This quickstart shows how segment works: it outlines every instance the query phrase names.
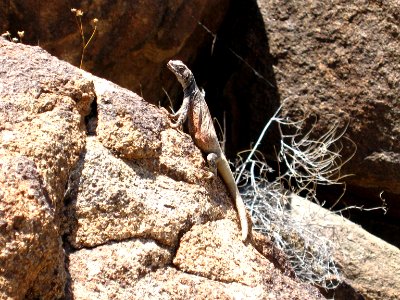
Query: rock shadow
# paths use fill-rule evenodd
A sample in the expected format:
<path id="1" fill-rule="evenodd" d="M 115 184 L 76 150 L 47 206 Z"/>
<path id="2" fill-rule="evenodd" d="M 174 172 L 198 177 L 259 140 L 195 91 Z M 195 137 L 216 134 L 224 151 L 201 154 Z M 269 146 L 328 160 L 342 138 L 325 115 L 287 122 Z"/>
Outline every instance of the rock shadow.
<path id="1" fill-rule="evenodd" d="M 210 45 L 203 49 L 197 62 L 193 67 L 199 86 L 205 89 L 207 102 L 212 115 L 217 118 L 222 126 L 224 118 L 226 123 L 226 153 L 230 157 L 239 151 L 248 149 L 258 138 L 263 128 L 280 105 L 280 98 L 273 69 L 274 59 L 270 53 L 268 35 L 257 1 L 252 0 L 248 1 L 233 1 L 210 49 Z M 279 145 L 279 135 L 276 126 L 271 126 L 268 131 L 259 150 L 269 155 L 269 159 L 275 159 L 274 145 Z"/>

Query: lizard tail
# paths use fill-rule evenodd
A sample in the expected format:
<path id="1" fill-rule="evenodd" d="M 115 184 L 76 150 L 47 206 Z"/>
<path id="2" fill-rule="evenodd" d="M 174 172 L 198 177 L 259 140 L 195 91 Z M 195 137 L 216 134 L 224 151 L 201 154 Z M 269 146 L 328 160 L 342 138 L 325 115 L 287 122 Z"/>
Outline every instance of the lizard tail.
<path id="1" fill-rule="evenodd" d="M 235 198 L 235 200 L 236 208 L 237 208 L 240 220 L 242 233 L 242 241 L 245 241 L 247 238 L 249 230 L 249 226 L 246 211 L 246 209 L 242 199 L 236 187 L 237 193 L 236 191 L 237 195 Z"/>
<path id="2" fill-rule="evenodd" d="M 246 212 L 246 208 L 242 199 L 239 192 L 228 163 L 225 157 L 226 156 L 222 156 L 218 162 L 218 171 L 221 176 L 225 182 L 230 194 L 234 198 L 235 204 L 239 217 L 241 228 L 242 237 L 242 241 L 245 241 L 247 238 L 249 230 L 249 225 Z"/>

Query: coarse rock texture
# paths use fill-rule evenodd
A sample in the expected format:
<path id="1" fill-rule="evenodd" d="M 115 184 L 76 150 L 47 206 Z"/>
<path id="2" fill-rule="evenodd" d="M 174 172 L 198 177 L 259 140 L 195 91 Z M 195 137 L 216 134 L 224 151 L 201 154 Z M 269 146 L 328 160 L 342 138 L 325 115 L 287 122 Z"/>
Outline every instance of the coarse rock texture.
<path id="1" fill-rule="evenodd" d="M 146 104 L 143 99 L 134 93 L 128 90 L 124 90 L 119 87 L 104 80 L 96 80 L 98 122 L 97 120 L 96 134 L 101 143 L 120 157 L 127 159 L 135 159 L 156 157 L 160 156 L 162 142 L 161 141 L 161 133 L 166 127 L 166 123 L 165 119 L 157 108 Z M 140 119 L 136 116 L 141 115 Z"/>
<path id="2" fill-rule="evenodd" d="M 323 299 L 316 289 L 295 280 L 283 256 L 266 238 L 256 234 L 244 245 L 241 240 L 237 214 L 225 186 L 220 178 L 209 178 L 209 172 L 202 154 L 186 133 L 169 128 L 166 114 L 133 93 L 58 60 L 39 48 L 13 43 L 0 39 L 0 115 L 0 299 L 48 299 L 71 298 L 75 299 L 116 298 L 190 299 L 195 298 L 233 299 L 238 295 L 251 299 Z M 205 265 L 203 270 L 198 269 L 198 263 Z"/>
<path id="3" fill-rule="evenodd" d="M 93 249 L 85 249 L 69 254 L 69 270 L 71 278 L 71 285 L 69 288 L 69 295 L 75 299 L 130 299 L 133 295 L 133 290 L 135 287 L 132 283 L 149 273 L 157 269 L 162 268 L 170 264 L 172 258 L 172 254 L 169 250 L 159 246 L 154 241 L 148 240 L 139 239 L 135 240 L 131 240 L 99 246 Z"/>
<path id="4" fill-rule="evenodd" d="M 370 234 L 357 225 L 311 202 L 299 197 L 293 197 L 291 202 L 292 214 L 293 218 L 304 224 L 304 227 L 326 237 L 333 242 L 334 248 L 334 256 L 335 260 L 339 265 L 343 273 L 344 279 L 344 283 L 350 286 L 366 299 L 372 299 L 393 300 L 398 299 L 400 292 L 400 250 L 397 248 Z M 335 293 L 335 299 L 353 299 L 351 294 L 344 293 L 347 289 L 340 286 Z"/>
<path id="5" fill-rule="evenodd" d="M 293 290 L 289 287 L 299 283 L 288 277 L 284 276 L 263 256 L 250 245 L 245 245 L 237 242 L 240 238 L 234 224 L 229 220 L 221 220 L 200 225 L 196 225 L 184 235 L 172 265 L 173 252 L 150 240 L 141 239 L 110 244 L 100 246 L 90 250 L 84 249 L 70 254 L 69 260 L 72 283 L 70 291 L 76 299 L 107 299 L 111 297 L 115 299 L 235 299 L 239 297 L 243 299 L 322 299 L 316 290 L 306 285 L 301 285 L 303 289 Z"/>
<path id="6" fill-rule="evenodd" d="M 221 30 L 217 31 L 228 5 L 228 0 L 214 1 L 121 1 L 85 2 L 81 8 L 78 1 L 30 1 L 4 1 L 0 6 L 0 28 L 16 37 L 18 30 L 25 30 L 24 42 L 43 45 L 52 53 L 77 65 L 81 55 L 80 39 L 70 5 L 84 10 L 83 21 L 86 38 L 91 32 L 90 19 L 97 17 L 99 21 L 95 36 L 86 50 L 84 68 L 134 90 L 148 101 L 165 105 L 162 86 L 175 102 L 181 88 L 164 63 L 171 57 L 183 59 L 193 70 L 200 85 L 205 87 L 211 110 L 220 120 L 226 111 L 228 150 L 231 154 L 255 141 L 262 127 L 285 98 L 284 114 L 297 119 L 305 112 L 318 115 L 315 135 L 323 134 L 336 119 L 343 123 L 350 121 L 348 134 L 359 150 L 344 171 L 356 175 L 348 178 L 348 188 L 360 205 L 379 205 L 379 193 L 383 190 L 389 209 L 387 216 L 396 221 L 400 215 L 399 138 L 399 5 L 399 1 L 286 1 L 264 0 L 232 1 Z M 24 174 L 22 180 L 38 188 L 33 198 L 49 200 L 32 203 L 33 207 L 44 207 L 46 212 L 40 215 L 22 214 L 27 223 L 18 221 L 19 213 L 10 206 L 15 196 L 3 202 L 1 230 L 5 230 L 5 246 L 0 248 L 2 264 L 8 264 L 16 254 L 23 261 L 31 257 L 42 257 L 40 252 L 11 254 L 8 250 L 12 243 L 27 240 L 47 244 L 46 260 L 39 266 L 29 263 L 17 275 L 1 269 L 2 283 L 15 298 L 56 296 L 65 278 L 61 271 L 52 276 L 54 291 L 46 292 L 38 282 L 50 282 L 49 270 L 56 270 L 62 255 L 59 237 L 64 232 L 66 242 L 71 243 L 73 254 L 83 247 L 94 247 L 127 239 L 146 238 L 172 250 L 177 247 L 183 234 L 195 226 L 227 219 L 236 222 L 236 216 L 221 181 L 205 181 L 207 170 L 199 152 L 188 137 L 168 128 L 165 116 L 153 106 L 147 106 L 139 96 L 87 75 L 83 79 L 76 70 L 38 50 L 1 41 L 1 45 L 0 68 L 0 152 L 5 186 L 17 186 L 11 174 Z M 146 275 L 143 280 L 177 275 L 170 287 L 183 298 L 193 294 L 179 287 L 178 278 L 190 282 L 189 290 L 198 292 L 208 281 L 203 277 L 182 273 L 169 266 Z M 83 119 L 94 96 L 92 80 L 96 88 L 96 101 L 87 119 L 87 138 Z M 278 141 L 273 135 L 265 138 L 263 147 L 273 156 L 272 146 Z M 59 216 L 66 187 L 66 207 L 63 222 Z M 45 230 L 36 234 L 37 227 L 27 220 L 39 220 Z M 186 207 L 186 203 L 194 204 L 198 198 L 203 206 Z M 158 279 L 159 286 L 167 286 L 164 279 Z M 18 228 L 27 228 L 21 238 Z M 378 235 L 384 230 L 379 226 L 375 230 Z M 146 199 L 159 200 L 155 205 Z M 216 280 L 212 286 L 223 286 Z M 79 165 L 72 170 L 80 155 Z M 86 142 L 94 147 L 85 149 Z M 160 219 L 152 215 L 153 208 Z"/>
<path id="7" fill-rule="evenodd" d="M 84 117 L 89 111 L 90 104 L 94 97 L 93 84 L 82 77 L 77 69 L 53 57 L 38 47 L 30 47 L 7 42 L 0 38 L 0 221 L 1 225 L 0 248 L 0 298 L 10 297 L 14 299 L 32 298 L 53 299 L 62 296 L 66 277 L 63 262 L 64 257 L 59 229 L 61 208 L 63 204 L 64 191 L 70 171 L 77 161 L 85 143 Z"/>
<path id="8" fill-rule="evenodd" d="M 1 39 L 0 44 L 2 54 L 0 58 L 1 69 L 0 71 L 2 83 L 0 87 L 0 116 L 2 133 L 0 154 L 5 152 L 24 155 L 33 159 L 43 176 L 52 203 L 57 209 L 62 199 L 69 169 L 76 163 L 79 154 L 84 146 L 85 139 L 83 117 L 89 113 L 90 103 L 94 99 L 93 84 L 82 77 L 77 69 L 70 65 L 61 62 L 39 48 L 31 48 L 20 45 L 14 45 Z"/>
<path id="9" fill-rule="evenodd" d="M 158 160 L 139 160 L 125 161 L 116 157 L 108 150 L 94 137 L 88 137 L 85 151 L 71 180 L 71 186 L 78 188 L 70 191 L 70 199 L 66 209 L 67 219 L 63 224 L 70 227 L 68 239 L 75 248 L 94 247 L 110 241 L 124 240 L 135 237 L 149 238 L 161 244 L 176 247 L 181 233 L 187 231 L 193 224 L 226 217 L 227 213 L 236 221 L 236 214 L 224 189 L 220 192 L 216 192 L 217 185 L 208 184 L 203 181 L 204 185 L 177 181 L 170 177 L 160 174 Z M 198 160 L 203 160 L 201 154 L 191 143 L 192 153 L 196 155 Z M 223 186 L 222 182 L 218 180 L 218 186 Z M 183 160 L 182 165 L 189 163 Z"/>
<path id="10" fill-rule="evenodd" d="M 11 0 L 0 5 L 0 15 L 6 15 L 0 21 L 2 32 L 9 30 L 13 37 L 17 37 L 17 31 L 25 30 L 24 42 L 33 45 L 38 44 L 52 54 L 77 66 L 81 59 L 82 42 L 74 15 L 70 8 L 82 9 L 83 13 L 82 20 L 84 33 L 87 41 L 93 30 L 93 18 L 99 19 L 94 37 L 86 49 L 83 64 L 84 69 L 134 91 L 152 103 L 158 103 L 164 97 L 163 86 L 169 91 L 176 79 L 166 70 L 165 65 L 169 59 L 178 57 L 186 62 L 193 61 L 201 48 L 212 45 L 213 37 L 198 22 L 206 24 L 209 30 L 216 32 L 225 14 L 229 0 L 177 0 L 159 1 L 155 0 L 133 1 L 63 1 L 51 0 L 44 2 L 32 0 L 23 1 Z M 175 92 L 179 91 L 177 86 Z"/>
<path id="11" fill-rule="evenodd" d="M 52 299 L 62 297 L 66 276 L 66 272 L 63 266 L 64 258 L 61 241 L 54 219 L 54 211 L 51 207 L 51 202 L 38 169 L 32 159 L 22 155 L 0 155 L 0 299 L 18 299 L 31 298 Z"/>
<path id="12" fill-rule="evenodd" d="M 181 239 L 180 244 L 173 262 L 180 269 L 188 273 L 200 275 L 212 279 L 218 278 L 224 282 L 240 282 L 246 285 L 255 287 L 261 283 L 264 279 L 267 282 L 271 280 L 272 273 L 271 272 L 274 268 L 272 263 L 268 261 L 252 247 L 247 246 L 242 243 L 234 243 L 237 238 L 231 222 L 226 220 L 220 220 L 201 225 L 194 226 Z"/>
<path id="13" fill-rule="evenodd" d="M 358 147 L 353 159 L 344 167 L 344 172 L 355 175 L 345 179 L 353 186 L 359 188 L 351 191 L 357 191 L 363 200 L 375 200 L 371 205 L 376 206 L 380 204 L 379 194 L 382 190 L 389 206 L 388 215 L 394 218 L 400 216 L 400 144 L 400 63 L 400 26 L 400 2 L 396 0 L 380 1 L 347 1 L 341 0 L 327 1 L 289 1 L 257 0 L 258 5 L 263 18 L 268 36 L 270 53 L 274 62 L 274 73 L 281 100 L 287 99 L 284 105 L 283 114 L 294 119 L 310 114 L 317 116 L 318 120 L 315 129 L 315 136 L 321 135 L 337 122 L 343 127 L 346 122 L 350 123 L 346 134 Z M 351 145 L 347 142 L 344 157 L 349 157 Z"/>

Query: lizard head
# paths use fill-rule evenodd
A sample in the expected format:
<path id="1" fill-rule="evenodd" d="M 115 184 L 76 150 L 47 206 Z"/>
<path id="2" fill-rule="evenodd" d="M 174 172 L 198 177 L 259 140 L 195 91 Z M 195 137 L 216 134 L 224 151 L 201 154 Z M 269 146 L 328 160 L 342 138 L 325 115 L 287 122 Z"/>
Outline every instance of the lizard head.
<path id="1" fill-rule="evenodd" d="M 182 61 L 178 60 L 171 60 L 167 63 L 167 67 L 174 73 L 178 80 L 181 84 L 183 88 L 187 87 L 191 84 L 194 79 L 192 72 L 190 70 Z"/>

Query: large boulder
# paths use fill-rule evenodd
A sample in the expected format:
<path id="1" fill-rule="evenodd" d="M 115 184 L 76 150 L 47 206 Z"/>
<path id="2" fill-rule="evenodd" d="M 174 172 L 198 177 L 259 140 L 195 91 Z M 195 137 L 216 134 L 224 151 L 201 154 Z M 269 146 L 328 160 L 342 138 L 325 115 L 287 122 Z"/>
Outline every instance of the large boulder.
<path id="1" fill-rule="evenodd" d="M 264 247 L 274 248 L 271 243 L 261 237 L 254 239 L 254 245 L 241 243 L 237 215 L 221 179 L 209 180 L 209 173 L 200 150 L 194 146 L 190 136 L 169 128 L 165 115 L 154 106 L 148 104 L 132 92 L 119 88 L 110 82 L 86 75 L 93 80 L 96 92 L 97 113 L 89 123 L 96 124 L 93 135 L 87 137 L 86 148 L 71 177 L 71 186 L 65 208 L 65 235 L 70 244 L 69 265 L 71 280 L 69 291 L 76 299 L 84 299 L 89 295 L 96 297 L 115 297 L 119 299 L 139 297 L 184 299 L 209 294 L 215 299 L 233 298 L 235 294 L 250 295 L 256 299 L 263 299 L 269 295 L 299 299 L 305 294 L 312 298 L 320 297 L 317 291 L 306 285 L 301 284 L 288 275 L 282 275 L 281 269 L 291 275 L 290 269 L 282 261 L 282 257 L 276 257 L 269 251 L 257 252 Z M 131 156 L 133 148 L 152 149 L 141 141 L 150 141 L 160 139 L 155 151 L 137 151 L 137 157 Z M 111 142 L 116 135 L 129 142 L 127 147 L 114 147 L 119 141 Z M 139 129 L 142 138 L 134 138 L 128 133 Z M 283 288 L 299 284 L 299 289 Z M 201 291 L 209 283 L 212 287 Z"/>
<path id="2" fill-rule="evenodd" d="M 277 1 L 257 0 L 268 36 L 269 49 L 274 63 L 273 69 L 281 100 L 285 99 L 283 114 L 295 120 L 306 115 L 314 115 L 318 120 L 314 132 L 316 137 L 324 133 L 338 121 L 342 128 L 349 121 L 347 136 L 355 143 L 357 150 L 354 156 L 344 168 L 344 172 L 355 175 L 345 179 L 364 200 L 370 200 L 369 206 L 380 206 L 379 194 L 382 190 L 389 206 L 388 215 L 395 217 L 400 215 L 400 142 L 400 101 L 399 97 L 400 85 L 400 55 L 398 50 L 400 46 L 398 19 L 400 12 L 400 1 L 392 0 L 383 2 L 355 1 L 350 2 L 341 0 L 312 2 L 308 1 L 286 1 L 277 5 Z M 351 155 L 352 149 L 351 144 L 345 142 L 344 160 Z"/>
<path id="3" fill-rule="evenodd" d="M 0 299 L 17 299 L 32 298 L 51 299 L 60 298 L 63 294 L 63 290 L 66 280 L 66 274 L 64 266 L 64 255 L 60 236 L 54 219 L 54 211 L 42 177 L 34 161 L 25 155 L 0 155 Z"/>
<path id="4" fill-rule="evenodd" d="M 314 288 L 295 279 L 282 254 L 265 238 L 257 234 L 246 243 L 241 242 L 237 214 L 225 185 L 219 178 L 211 178 L 202 154 L 187 134 L 169 127 L 166 114 L 134 93 L 76 68 L 51 56 L 40 48 L 11 43 L 1 39 L 0 100 L 0 252 L 0 298 L 27 299 L 56 299 L 66 297 L 77 299 L 100 298 L 108 299 L 147 298 L 184 299 L 208 296 L 217 299 L 228 299 L 240 295 L 257 299 L 273 298 L 288 299 L 322 299 L 321 294 Z"/>
<path id="5" fill-rule="evenodd" d="M 70 172 L 85 147 L 85 135 L 84 116 L 89 112 L 90 104 L 94 97 L 93 84 L 82 77 L 79 70 L 53 57 L 38 47 L 29 47 L 0 40 L 0 233 L 0 298 L 20 299 L 27 298 L 55 299 L 62 296 L 66 278 L 64 263 L 64 255 L 59 227 L 65 189 Z"/>
<path id="6" fill-rule="evenodd" d="M 335 292 L 335 299 L 353 299 L 354 293 L 349 294 L 347 286 L 351 287 L 366 299 L 384 299 L 393 300 L 398 299 L 400 292 L 400 250 L 362 229 L 362 227 L 349 221 L 341 216 L 336 214 L 300 197 L 292 197 L 291 202 L 291 216 L 304 227 L 320 236 L 324 237 L 331 241 L 334 248 L 333 256 L 340 267 L 344 277 L 344 282 Z"/>
<path id="7" fill-rule="evenodd" d="M 71 294 L 77 299 L 97 298 L 102 299 L 130 299 L 134 298 L 147 299 L 235 299 L 239 298 L 248 299 L 323 299 L 316 290 L 307 285 L 296 283 L 295 279 L 285 276 L 269 261 L 252 247 L 239 242 L 238 232 L 236 227 L 231 220 L 220 220 L 200 225 L 196 225 L 184 235 L 178 249 L 174 250 L 158 243 L 153 240 L 141 239 L 129 240 L 117 243 L 110 243 L 90 249 L 83 249 L 70 254 L 69 259 L 70 265 L 69 269 L 72 279 L 72 284 L 69 288 Z M 293 284 L 299 285 L 299 289 L 292 289 Z"/>

